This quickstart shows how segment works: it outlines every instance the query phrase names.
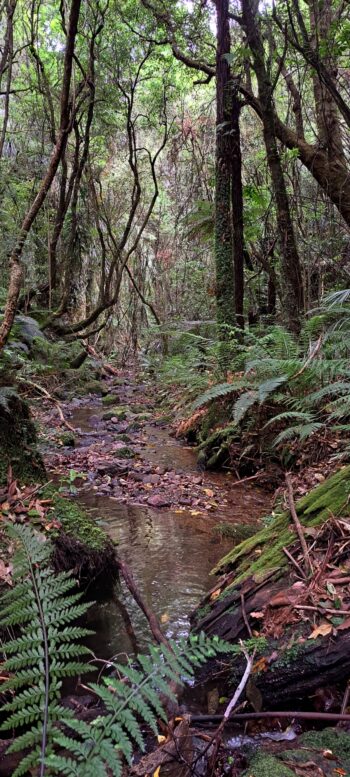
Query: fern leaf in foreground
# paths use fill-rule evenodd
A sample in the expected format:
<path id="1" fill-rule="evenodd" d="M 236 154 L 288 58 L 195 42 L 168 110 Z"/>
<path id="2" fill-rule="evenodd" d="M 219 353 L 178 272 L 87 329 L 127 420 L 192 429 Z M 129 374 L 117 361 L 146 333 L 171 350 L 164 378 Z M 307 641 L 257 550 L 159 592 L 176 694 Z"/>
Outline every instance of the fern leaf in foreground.
<path id="1" fill-rule="evenodd" d="M 2 628 L 13 627 L 20 629 L 20 635 L 8 641 L 4 647 L 5 661 L 2 665 L 3 670 L 10 673 L 9 679 L 2 685 L 2 692 L 11 691 L 16 694 L 2 706 L 2 711 L 7 717 L 0 730 L 16 728 L 30 725 L 30 729 L 13 742 L 8 752 L 17 752 L 25 748 L 31 748 L 13 773 L 13 777 L 19 777 L 34 768 L 40 776 L 47 774 L 45 763 L 46 754 L 52 746 L 54 728 L 57 720 L 67 720 L 71 714 L 58 703 L 63 677 L 88 671 L 90 667 L 78 660 L 88 651 L 74 641 L 78 635 L 80 639 L 92 632 L 70 625 L 78 616 L 86 612 L 90 605 L 79 602 L 81 594 L 73 593 L 76 583 L 67 573 L 55 574 L 49 565 L 53 547 L 49 541 L 45 541 L 28 526 L 18 524 L 8 527 L 8 533 L 17 548 L 14 560 L 14 587 L 3 596 L 0 606 L 0 624 Z M 60 630 L 57 625 L 64 621 L 65 627 Z"/>
<path id="2" fill-rule="evenodd" d="M 133 745 L 143 750 L 144 746 L 141 724 L 145 724 L 157 733 L 157 717 L 166 717 L 159 700 L 160 693 L 164 693 L 168 697 L 173 698 L 173 694 L 168 686 L 169 682 L 179 681 L 193 677 L 196 668 L 202 665 L 209 659 L 221 653 L 239 652 L 239 647 L 229 645 L 215 637 L 210 639 L 201 634 L 190 637 L 188 641 L 182 639 L 179 643 L 171 642 L 171 651 L 166 648 L 150 648 L 150 657 L 140 656 L 138 660 L 139 667 L 135 669 L 132 665 L 113 664 L 119 679 L 109 677 L 105 679 L 106 687 L 95 684 L 91 687 L 94 693 L 99 696 L 106 709 L 106 713 L 91 724 L 87 724 L 73 718 L 66 723 L 72 733 L 71 737 L 63 736 L 58 732 L 56 736 L 56 743 L 70 752 L 69 762 L 52 754 L 46 762 L 54 767 L 56 774 L 69 774 L 85 777 L 95 768 L 94 776 L 106 777 L 110 773 L 118 777 L 122 774 L 123 759 L 130 763 Z"/>

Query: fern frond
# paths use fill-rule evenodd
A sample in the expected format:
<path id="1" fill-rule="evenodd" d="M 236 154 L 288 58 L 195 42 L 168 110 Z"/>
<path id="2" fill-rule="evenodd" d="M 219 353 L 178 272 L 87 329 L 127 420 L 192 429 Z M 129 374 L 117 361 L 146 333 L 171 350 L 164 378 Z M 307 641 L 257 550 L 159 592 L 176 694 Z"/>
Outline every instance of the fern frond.
<path id="1" fill-rule="evenodd" d="M 198 397 L 192 405 L 192 409 L 195 410 L 216 399 L 232 394 L 249 385 L 249 381 L 243 378 L 243 379 L 235 381 L 231 383 L 223 383 L 213 386 Z"/>
<path id="2" fill-rule="evenodd" d="M 44 541 L 29 525 L 13 524 L 7 530 L 17 549 L 14 559 L 15 580 L 16 584 L 2 599 L 0 606 L 0 619 L 2 624 L 17 627 L 22 631 L 18 637 L 9 640 L 9 653 L 3 665 L 3 669 L 12 674 L 2 686 L 2 691 L 15 691 L 14 699 L 5 708 L 8 714 L 6 721 L 1 725 L 2 730 L 32 725 L 22 741 L 32 745 L 32 752 L 21 761 L 15 773 L 16 777 L 26 773 L 30 767 L 39 769 L 39 775 L 44 775 L 46 751 L 53 736 L 54 725 L 57 720 L 70 718 L 69 711 L 64 710 L 57 702 L 61 678 L 91 669 L 78 659 L 87 654 L 87 649 L 73 642 L 78 632 L 73 629 L 69 637 L 69 625 L 80 615 L 84 614 L 90 605 L 79 601 L 81 594 L 74 591 L 75 583 L 66 573 L 55 575 L 49 564 L 53 546 L 49 541 Z M 57 628 L 60 624 L 65 626 L 64 631 Z M 49 636 L 50 624 L 54 625 Z"/>
<path id="3" fill-rule="evenodd" d="M 259 396 L 258 391 L 252 390 L 241 395 L 234 405 L 233 414 L 234 420 L 236 424 L 240 423 L 245 416 L 249 408 L 253 406 L 259 400 Z"/>
<path id="4" fill-rule="evenodd" d="M 313 422 L 313 417 L 310 413 L 304 412 L 290 411 L 286 411 L 276 415 L 267 421 L 263 428 L 265 429 L 273 424 L 278 423 L 282 421 L 289 421 L 293 420 L 304 421 L 307 423 Z"/>

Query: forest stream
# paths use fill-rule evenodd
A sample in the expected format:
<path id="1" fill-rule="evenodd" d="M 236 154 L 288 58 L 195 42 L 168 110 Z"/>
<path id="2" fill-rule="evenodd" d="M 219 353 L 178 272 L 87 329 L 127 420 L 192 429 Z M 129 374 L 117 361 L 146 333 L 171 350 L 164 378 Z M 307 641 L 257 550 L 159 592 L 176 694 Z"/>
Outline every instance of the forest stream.
<path id="1" fill-rule="evenodd" d="M 100 521 L 118 548 L 118 553 L 128 564 L 146 604 L 154 611 L 167 638 L 188 635 L 190 614 L 213 583 L 210 571 L 223 555 L 232 547 L 233 539 L 218 531 L 218 525 L 237 525 L 237 542 L 248 525 L 255 527 L 259 520 L 269 510 L 270 496 L 250 482 L 238 486 L 233 474 L 198 472 L 195 449 L 186 447 L 173 437 L 170 424 L 161 420 L 154 406 L 154 390 L 151 384 L 134 384 L 129 373 L 125 386 L 110 387 L 110 397 L 117 390 L 119 407 L 123 408 L 122 421 L 105 410 L 108 403 L 94 397 L 87 397 L 64 404 L 64 411 L 73 427 L 77 429 L 76 447 L 48 452 L 48 466 L 56 475 L 68 467 L 76 474 L 73 491 L 77 490 L 76 499 Z M 99 658 L 107 659 L 115 655 L 144 651 L 150 638 L 148 623 L 122 582 L 116 596 L 112 600 L 100 602 L 90 610 L 88 626 L 96 632 L 90 646 Z M 127 449 L 117 447 L 121 436 L 127 440 Z M 118 449 L 130 456 L 118 460 Z M 145 412 L 136 414 L 131 411 L 136 406 Z M 117 456 L 110 463 L 112 452 Z"/>

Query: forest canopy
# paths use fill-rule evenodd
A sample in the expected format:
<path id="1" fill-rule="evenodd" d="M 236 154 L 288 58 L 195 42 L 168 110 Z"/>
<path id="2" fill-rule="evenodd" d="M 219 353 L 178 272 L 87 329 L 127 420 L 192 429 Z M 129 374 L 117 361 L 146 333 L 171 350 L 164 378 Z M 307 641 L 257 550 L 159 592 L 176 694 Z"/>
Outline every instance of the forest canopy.
<path id="1" fill-rule="evenodd" d="M 226 338 L 229 328 L 276 318 L 298 335 L 304 315 L 319 305 L 324 292 L 348 286 L 350 205 L 349 150 L 349 53 L 350 23 L 348 2 L 326 0 L 289 0 L 272 4 L 251 0 L 169 4 L 142 0 L 119 3 L 74 0 L 70 3 L 6 1 L 1 7 L 1 141 L 1 303 L 3 307 L 0 344 L 5 346 L 17 311 L 40 310 L 42 326 L 62 335 L 85 337 L 104 329 L 101 341 L 137 348 L 148 328 L 191 319 L 212 320 L 217 312 L 220 336 Z"/>

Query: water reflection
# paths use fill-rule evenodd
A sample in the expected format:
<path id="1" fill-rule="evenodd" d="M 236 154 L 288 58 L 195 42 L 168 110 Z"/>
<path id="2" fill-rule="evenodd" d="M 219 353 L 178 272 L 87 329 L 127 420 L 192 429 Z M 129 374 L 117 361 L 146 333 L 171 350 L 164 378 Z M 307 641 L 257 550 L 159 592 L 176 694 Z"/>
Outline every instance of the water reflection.
<path id="1" fill-rule="evenodd" d="M 80 498 L 90 509 L 94 508 L 106 523 L 111 538 L 117 543 L 120 554 L 127 562 L 132 570 L 136 584 L 148 606 L 152 608 L 160 621 L 167 637 L 187 636 L 189 629 L 189 615 L 213 582 L 209 574 L 216 562 L 232 545 L 232 540 L 223 539 L 211 533 L 211 528 L 218 520 L 206 518 L 205 526 L 188 513 L 156 512 L 149 509 L 120 504 L 110 498 L 86 494 Z M 139 648 L 144 650 L 149 640 L 149 630 L 146 620 L 125 586 L 121 584 L 117 596 L 118 601 L 101 602 L 90 611 L 88 627 L 96 630 L 96 636 L 93 640 L 93 648 L 99 657 L 109 657 L 118 653 L 131 653 L 135 651 L 135 633 Z M 134 635 L 129 628 L 131 619 Z"/>

